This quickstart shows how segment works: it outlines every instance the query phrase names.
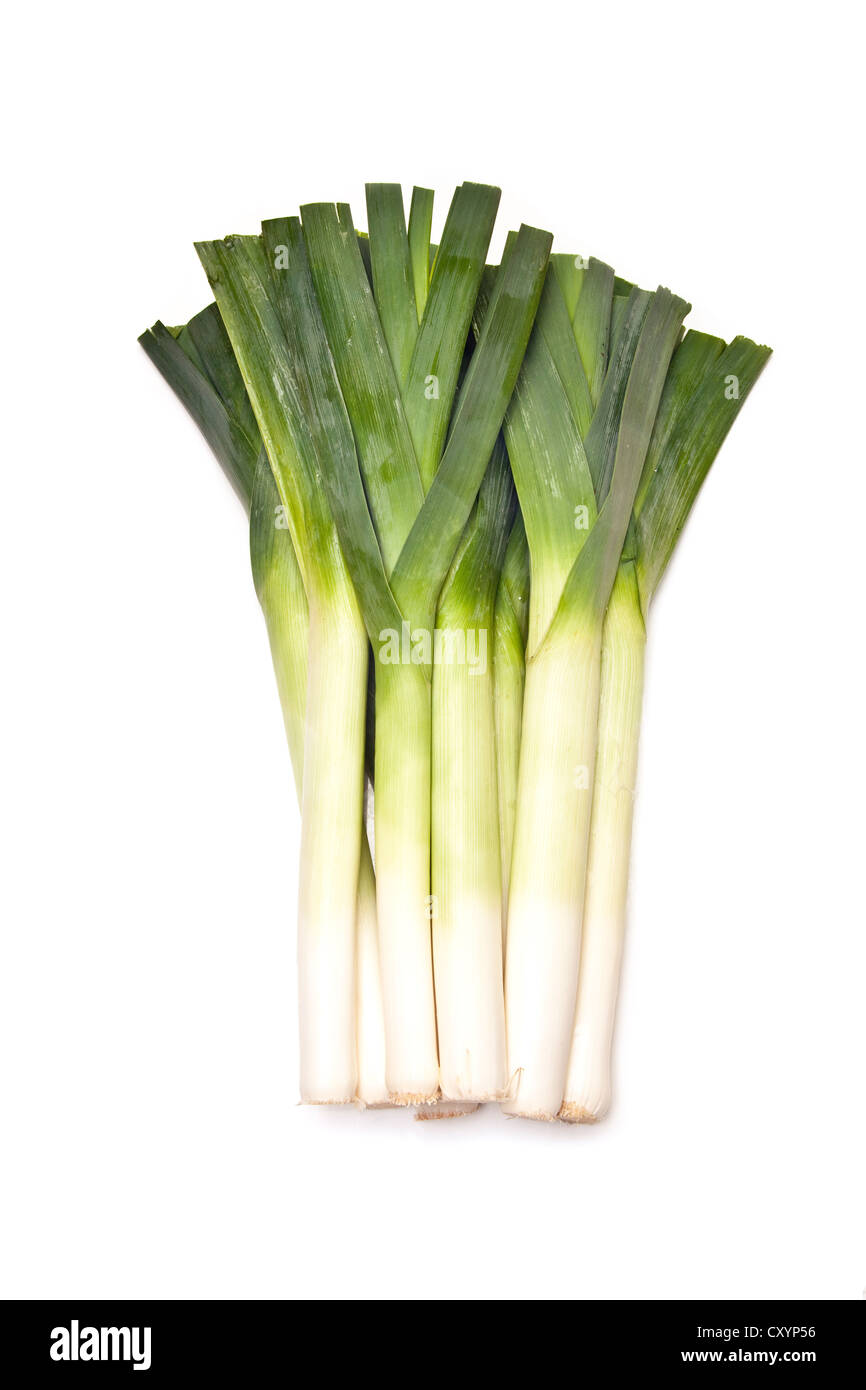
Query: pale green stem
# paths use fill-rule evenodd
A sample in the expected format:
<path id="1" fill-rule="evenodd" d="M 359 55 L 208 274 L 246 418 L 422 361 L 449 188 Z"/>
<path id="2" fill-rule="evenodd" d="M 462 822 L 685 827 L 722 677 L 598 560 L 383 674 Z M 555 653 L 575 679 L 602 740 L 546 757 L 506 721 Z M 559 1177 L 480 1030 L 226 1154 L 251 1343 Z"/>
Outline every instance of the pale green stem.
<path id="1" fill-rule="evenodd" d="M 302 1100 L 313 1103 L 347 1102 L 355 1099 L 357 1080 L 356 1037 L 356 924 L 362 827 L 365 714 L 368 645 L 354 598 L 347 585 L 320 596 L 312 587 L 309 598 L 308 679 L 304 749 L 298 933 L 299 998 Z"/>
<path id="2" fill-rule="evenodd" d="M 357 941 L 357 1024 L 358 1074 L 357 1099 L 362 1106 L 383 1106 L 389 1103 L 386 1079 L 385 1042 L 376 899 L 376 883 L 368 844 L 365 835 L 362 842 L 358 889 Z"/>
<path id="3" fill-rule="evenodd" d="M 494 628 L 494 705 L 502 895 L 501 910 L 503 953 L 505 949 L 509 885 L 516 813 L 525 673 L 522 636 L 506 594 L 504 599 L 497 599 Z"/>
<path id="4" fill-rule="evenodd" d="M 431 686 L 422 668 L 412 664 L 388 664 L 378 659 L 376 671 L 375 812 L 377 903 L 385 1028 L 388 1090 L 394 1103 L 416 1103 L 436 1097 L 439 1082 L 431 943 L 430 854 L 431 744 Z"/>
<path id="5" fill-rule="evenodd" d="M 272 564 L 264 566 L 257 587 L 266 624 L 299 804 L 302 798 L 307 679 L 308 606 L 301 576 L 289 539 L 285 535 Z M 357 949 L 357 1057 L 358 1079 L 356 1099 L 363 1107 L 388 1103 L 385 1081 L 384 1038 L 380 977 L 375 878 L 366 834 L 362 834 L 357 899 L 356 937 Z"/>
<path id="6" fill-rule="evenodd" d="M 554 642 L 545 642 L 527 664 L 515 834 L 510 886 L 506 970 L 506 1019 L 511 1095 L 502 1108 L 508 1113 L 541 1119 L 555 1119 L 563 1101 L 577 990 L 580 938 L 596 744 L 600 670 L 601 623 L 588 618 L 582 631 Z"/>
<path id="7" fill-rule="evenodd" d="M 633 563 L 621 564 L 603 628 L 598 734 L 576 1013 L 562 1117 L 574 1122 L 593 1122 L 606 1114 L 611 1092 L 611 1052 L 626 919 L 628 880 L 644 671 L 645 633 Z"/>
<path id="8" fill-rule="evenodd" d="M 259 595 L 266 626 L 297 794 L 300 803 L 303 782 L 304 714 L 306 704 L 308 613 L 300 572 L 294 559 L 288 578 L 291 590 L 286 582 L 285 571 L 289 566 L 274 567 L 274 573 L 265 580 Z"/>
<path id="9" fill-rule="evenodd" d="M 450 628 L 447 602 L 440 610 L 437 629 L 474 646 L 470 665 L 468 644 L 463 659 L 435 661 L 433 679 L 432 883 L 433 893 L 433 950 L 442 1095 L 452 1099 L 481 1101 L 501 1098 L 507 1085 L 503 986 L 501 884 L 492 670 L 489 659 L 490 633 Z"/>

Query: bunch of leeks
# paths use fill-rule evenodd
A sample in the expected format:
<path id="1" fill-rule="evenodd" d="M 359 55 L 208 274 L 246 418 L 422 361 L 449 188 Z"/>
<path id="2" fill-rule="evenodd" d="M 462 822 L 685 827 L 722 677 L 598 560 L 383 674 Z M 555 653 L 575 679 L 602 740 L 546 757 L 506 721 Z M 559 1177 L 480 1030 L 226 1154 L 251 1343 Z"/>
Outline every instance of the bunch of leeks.
<path id="1" fill-rule="evenodd" d="M 302 814 L 298 942 L 302 1098 L 310 1103 L 415 1104 L 420 1115 L 464 1113 L 484 1101 L 536 1119 L 596 1120 L 610 1101 L 610 1051 L 624 927 L 647 608 L 710 464 L 769 353 L 748 340 L 722 341 L 681 328 L 689 305 L 664 288 L 650 294 L 618 278 L 604 262 L 551 253 L 550 235 L 526 226 L 508 237 L 500 266 L 486 264 L 500 192 L 474 183 L 456 189 L 438 245 L 431 243 L 433 194 L 414 189 L 407 223 L 399 185 L 367 186 L 367 234 L 358 233 L 348 206 L 316 204 L 263 224 L 260 233 L 197 245 L 216 301 L 179 330 L 155 324 L 140 343 L 196 420 L 248 512 L 254 586 L 264 613 Z M 365 803 L 371 805 L 375 871 L 365 825 Z"/>

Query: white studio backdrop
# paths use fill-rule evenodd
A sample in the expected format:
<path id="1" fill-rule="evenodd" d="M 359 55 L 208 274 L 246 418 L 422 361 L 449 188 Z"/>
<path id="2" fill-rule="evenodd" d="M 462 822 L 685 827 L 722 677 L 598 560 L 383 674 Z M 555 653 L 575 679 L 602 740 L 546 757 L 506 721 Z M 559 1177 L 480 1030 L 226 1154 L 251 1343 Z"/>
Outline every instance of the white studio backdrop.
<path id="1" fill-rule="evenodd" d="M 862 529 L 864 520 L 860 14 L 853 6 L 784 4 L 439 5 L 156 4 L 137 13 L 98 3 L 44 6 L 6 21 L 3 325 L 5 458 L 0 553 L 4 597 L 2 958 L 0 962 L 0 1296 L 11 1297 L 563 1298 L 860 1298 L 866 1281 L 864 1042 Z M 772 344 L 776 353 L 713 470 L 652 612 L 626 965 L 620 1004 L 614 1109 L 603 1125 L 578 1130 L 505 1121 L 495 1112 L 424 1126 L 402 1113 L 325 1112 L 296 1106 L 294 922 L 298 820 L 264 629 L 250 581 L 243 514 L 198 433 L 134 342 L 151 321 L 183 322 L 210 297 L 192 245 L 323 198 L 350 201 L 360 223 L 366 178 L 434 186 L 438 231 L 454 185 L 467 177 L 503 186 L 495 249 L 520 219 L 555 230 L 559 247 L 600 255 L 641 285 L 665 284 L 692 299 L 691 325 Z"/>

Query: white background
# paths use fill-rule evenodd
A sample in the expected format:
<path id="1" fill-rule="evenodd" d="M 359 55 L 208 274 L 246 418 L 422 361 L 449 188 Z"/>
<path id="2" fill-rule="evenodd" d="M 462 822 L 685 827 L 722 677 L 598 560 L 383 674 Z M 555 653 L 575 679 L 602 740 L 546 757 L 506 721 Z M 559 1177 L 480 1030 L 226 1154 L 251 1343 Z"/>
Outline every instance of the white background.
<path id="1" fill-rule="evenodd" d="M 864 1066 L 863 409 L 862 37 L 854 4 L 405 4 L 41 4 L 5 21 L 2 303 L 3 407 L 2 961 L 0 965 L 0 1293 L 6 1296 L 421 1298 L 861 1297 L 866 1281 Z M 243 514 L 203 443 L 134 340 L 157 317 L 180 323 L 209 299 L 192 240 L 241 231 L 311 199 L 348 199 L 361 223 L 366 178 L 436 187 L 438 232 L 454 183 L 469 178 L 503 185 L 496 246 L 520 219 L 555 230 L 559 248 L 598 254 L 641 284 L 666 283 L 692 300 L 694 327 L 771 343 L 776 353 L 713 471 L 652 614 L 627 958 L 618 1035 L 615 1108 L 603 1126 L 575 1130 L 505 1120 L 491 1110 L 458 1122 L 418 1125 L 406 1114 L 305 1111 L 297 1103 L 293 931 L 298 823 L 265 636 L 249 577 Z"/>

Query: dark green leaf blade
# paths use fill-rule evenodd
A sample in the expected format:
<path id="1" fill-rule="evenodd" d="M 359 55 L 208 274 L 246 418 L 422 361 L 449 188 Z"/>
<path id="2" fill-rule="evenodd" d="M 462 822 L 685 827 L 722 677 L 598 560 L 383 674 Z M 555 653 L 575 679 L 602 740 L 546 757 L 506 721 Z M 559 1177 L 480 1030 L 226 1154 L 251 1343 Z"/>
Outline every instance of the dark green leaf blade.
<path id="1" fill-rule="evenodd" d="M 351 426 L 328 343 L 310 270 L 300 220 L 295 217 L 269 220 L 261 227 L 266 256 L 272 268 L 273 298 L 284 323 L 295 380 L 317 462 L 315 487 L 328 495 L 328 520 L 333 517 L 367 630 L 373 641 L 384 627 L 399 626 L 400 616 L 388 587 L 381 554 L 364 493 Z M 277 257 L 277 247 L 286 253 Z"/>
<path id="2" fill-rule="evenodd" d="M 431 264 L 431 236 L 434 199 L 433 190 L 414 186 L 411 198 L 408 235 L 416 308 L 417 320 L 419 324 L 423 316 L 428 293 Z"/>
<path id="3" fill-rule="evenodd" d="M 537 317 L 536 331 L 542 333 L 566 394 L 573 417 L 581 437 L 585 442 L 592 421 L 594 408 L 588 383 L 559 281 L 553 270 L 549 270 Z"/>
<path id="4" fill-rule="evenodd" d="M 671 434 L 683 411 L 698 391 L 707 372 L 726 347 L 723 339 L 694 330 L 689 330 L 674 352 L 660 403 L 647 457 L 633 511 L 637 514 L 668 445 Z"/>
<path id="5" fill-rule="evenodd" d="M 256 431 L 251 436 L 238 423 L 211 382 L 194 363 L 174 336 L 158 321 L 152 328 L 140 336 L 139 343 L 191 415 L 209 444 L 245 508 L 249 509 L 259 445 Z"/>
<path id="6" fill-rule="evenodd" d="M 655 292 L 643 324 L 623 402 L 613 474 L 610 489 L 587 540 L 568 577 L 560 603 L 545 641 L 552 643 L 596 623 L 599 633 L 620 559 L 635 496 L 644 465 L 668 367 L 681 330 L 682 320 L 691 306 L 662 287 Z"/>
<path id="7" fill-rule="evenodd" d="M 387 573 L 392 571 L 423 501 L 423 490 L 397 381 L 373 295 L 363 269 L 349 207 L 345 205 L 308 204 L 301 211 L 306 251 L 331 353 L 352 426 L 370 511 Z"/>
<path id="8" fill-rule="evenodd" d="M 451 434 L 433 483 L 393 574 L 392 588 L 401 608 L 419 626 L 430 629 L 439 593 L 473 504 L 504 417 L 526 349 L 541 294 L 552 239 L 548 233 L 524 226 L 499 274 L 482 330 L 457 402 Z"/>
<path id="9" fill-rule="evenodd" d="M 418 332 L 415 292 L 401 188 L 399 184 L 367 183 L 366 188 L 369 245 L 374 293 L 384 334 L 398 381 L 402 383 L 406 378 Z"/>
<path id="10" fill-rule="evenodd" d="M 500 189 L 467 183 L 459 187 L 454 194 L 435 261 L 426 304 L 409 370 L 403 388 L 403 401 L 424 490 L 428 492 L 442 454 L 472 316 L 500 197 Z"/>
<path id="11" fill-rule="evenodd" d="M 645 611 L 660 581 L 680 533 L 707 474 L 739 412 L 771 355 L 771 349 L 739 336 L 714 360 L 697 390 L 685 403 L 656 463 L 653 475 L 636 514 L 638 582 Z"/>
<path id="12" fill-rule="evenodd" d="M 573 316 L 573 328 L 588 382 L 593 405 L 597 405 L 607 365 L 609 346 L 612 302 L 614 290 L 614 273 L 613 268 L 591 257 L 584 273 L 580 294 Z"/>
<path id="13" fill-rule="evenodd" d="M 635 288 L 629 296 L 625 318 L 610 360 L 593 420 L 585 439 L 587 457 L 592 475 L 597 504 L 601 506 L 609 490 L 616 452 L 619 425 L 625 393 L 640 334 L 652 296 L 647 292 Z"/>

